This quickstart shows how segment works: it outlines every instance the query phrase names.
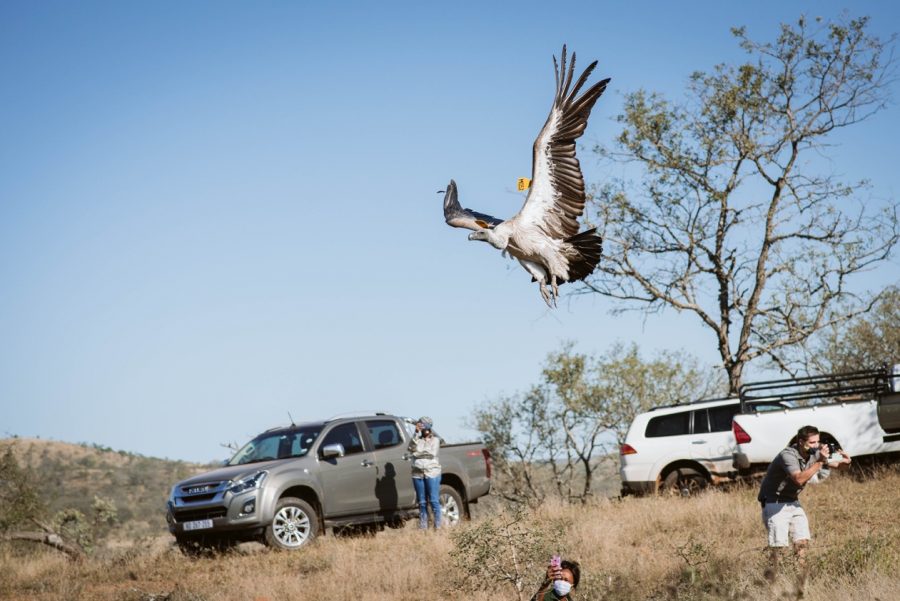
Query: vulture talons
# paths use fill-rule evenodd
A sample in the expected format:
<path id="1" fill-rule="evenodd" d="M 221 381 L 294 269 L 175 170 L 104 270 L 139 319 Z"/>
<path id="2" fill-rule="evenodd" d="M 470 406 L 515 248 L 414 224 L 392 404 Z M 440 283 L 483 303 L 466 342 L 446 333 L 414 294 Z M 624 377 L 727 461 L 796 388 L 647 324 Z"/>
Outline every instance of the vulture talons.
<path id="1" fill-rule="evenodd" d="M 542 280 L 538 282 L 540 292 L 543 299 L 550 309 L 554 308 L 555 302 L 550 293 L 546 285 Z"/>

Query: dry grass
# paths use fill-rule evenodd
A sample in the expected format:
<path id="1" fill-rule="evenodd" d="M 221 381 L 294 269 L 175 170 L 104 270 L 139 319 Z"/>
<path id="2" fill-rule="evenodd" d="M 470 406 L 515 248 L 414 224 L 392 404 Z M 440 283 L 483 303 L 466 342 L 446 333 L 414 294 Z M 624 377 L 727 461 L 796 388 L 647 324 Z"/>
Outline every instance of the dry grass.
<path id="1" fill-rule="evenodd" d="M 27 547 L 0 546 L 0 598 L 18 600 L 229 601 L 329 599 L 380 600 L 458 599 L 489 600 L 517 598 L 512 589 L 502 587 L 466 595 L 453 590 L 458 577 L 450 557 L 454 539 L 449 531 L 422 533 L 411 527 L 385 531 L 373 537 L 344 538 L 324 537 L 310 548 L 298 553 L 261 552 L 247 555 L 236 552 L 201 558 L 184 557 L 165 540 L 129 549 L 115 549 L 77 565 L 55 553 Z M 530 517 L 536 529 L 563 520 L 571 525 L 557 549 L 565 556 L 579 560 L 584 568 L 578 599 L 629 601 L 739 599 L 748 601 L 799 598 L 790 569 L 771 587 L 760 579 L 765 559 L 764 536 L 753 487 L 739 488 L 728 492 L 712 491 L 693 500 L 669 497 L 604 501 L 588 507 L 546 506 Z M 843 474 L 820 486 L 809 486 L 803 497 L 814 536 L 806 598 L 837 600 L 863 599 L 900 600 L 900 521 L 897 516 L 900 470 L 880 470 L 875 478 L 860 480 Z"/>

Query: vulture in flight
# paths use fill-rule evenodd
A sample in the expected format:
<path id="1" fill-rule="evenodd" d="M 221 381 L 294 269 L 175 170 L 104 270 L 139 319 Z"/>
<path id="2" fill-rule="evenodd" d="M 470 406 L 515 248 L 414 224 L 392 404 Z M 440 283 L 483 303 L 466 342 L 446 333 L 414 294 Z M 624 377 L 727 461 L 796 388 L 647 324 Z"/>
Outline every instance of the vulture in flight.
<path id="1" fill-rule="evenodd" d="M 573 84 L 575 53 L 567 66 L 564 44 L 559 65 L 553 57 L 556 80 L 555 95 L 550 113 L 533 146 L 532 183 L 524 204 L 518 213 L 505 221 L 470 209 L 463 209 L 459 203 L 456 182 L 451 180 L 445 192 L 444 214 L 447 225 L 474 230 L 467 239 L 484 241 L 517 259 L 538 285 L 542 297 L 549 307 L 556 307 L 559 284 L 583 279 L 593 272 L 601 257 L 601 238 L 594 228 L 580 233 L 578 219 L 583 214 L 585 202 L 584 182 L 575 150 L 575 142 L 584 132 L 592 108 L 607 86 L 608 78 L 594 84 L 578 95 L 597 63 L 591 63 Z"/>

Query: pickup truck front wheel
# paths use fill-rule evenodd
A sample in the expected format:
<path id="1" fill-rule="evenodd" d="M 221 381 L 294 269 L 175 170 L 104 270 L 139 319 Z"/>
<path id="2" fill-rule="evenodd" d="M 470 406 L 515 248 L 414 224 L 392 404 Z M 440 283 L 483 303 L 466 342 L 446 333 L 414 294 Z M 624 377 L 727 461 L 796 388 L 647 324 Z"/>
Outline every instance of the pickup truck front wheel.
<path id="1" fill-rule="evenodd" d="M 271 547 L 284 550 L 295 550 L 310 543 L 318 534 L 318 517 L 312 506 L 302 499 L 290 497 L 285 497 L 280 500 L 276 506 L 274 518 L 265 531 L 265 542 Z"/>
<path id="2" fill-rule="evenodd" d="M 455 488 L 446 484 L 440 486 L 439 495 L 441 509 L 442 525 L 445 527 L 452 527 L 458 525 L 463 516 L 464 512 L 462 498 Z"/>

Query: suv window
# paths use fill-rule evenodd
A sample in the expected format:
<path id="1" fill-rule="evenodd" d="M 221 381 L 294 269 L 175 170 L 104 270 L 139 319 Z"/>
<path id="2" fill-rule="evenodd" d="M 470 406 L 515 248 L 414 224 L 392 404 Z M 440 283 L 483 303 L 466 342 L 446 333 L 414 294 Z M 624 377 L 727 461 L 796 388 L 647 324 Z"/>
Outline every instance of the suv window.
<path id="1" fill-rule="evenodd" d="M 659 416 L 651 418 L 647 425 L 645 436 L 649 438 L 682 435 L 689 434 L 689 423 L 690 411 L 684 411 L 682 412 Z"/>
<path id="2" fill-rule="evenodd" d="M 733 416 L 740 411 L 740 405 L 736 403 L 730 405 L 686 411 L 651 418 L 647 425 L 645 434 L 647 438 L 685 435 L 690 433 L 698 434 L 730 431 Z"/>
<path id="3" fill-rule="evenodd" d="M 740 404 L 735 404 L 711 408 L 708 410 L 711 429 L 712 432 L 719 432 L 731 430 L 732 424 L 732 420 L 735 414 L 739 412 L 740 408 Z"/>
<path id="4" fill-rule="evenodd" d="M 693 434 L 699 434 L 710 432 L 707 409 L 702 409 L 700 410 L 696 410 L 692 412 L 693 416 Z"/>
<path id="5" fill-rule="evenodd" d="M 366 420 L 366 426 L 375 449 L 379 449 L 398 445 L 403 441 L 396 423 L 392 420 Z"/>
<path id="6" fill-rule="evenodd" d="M 329 444 L 340 444 L 343 446 L 345 455 L 348 455 L 361 452 L 364 450 L 362 441 L 354 421 L 336 426 L 327 434 L 322 443 L 320 449 Z"/>

